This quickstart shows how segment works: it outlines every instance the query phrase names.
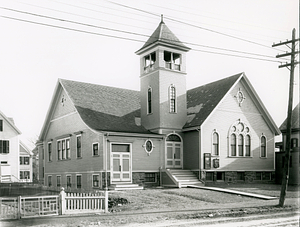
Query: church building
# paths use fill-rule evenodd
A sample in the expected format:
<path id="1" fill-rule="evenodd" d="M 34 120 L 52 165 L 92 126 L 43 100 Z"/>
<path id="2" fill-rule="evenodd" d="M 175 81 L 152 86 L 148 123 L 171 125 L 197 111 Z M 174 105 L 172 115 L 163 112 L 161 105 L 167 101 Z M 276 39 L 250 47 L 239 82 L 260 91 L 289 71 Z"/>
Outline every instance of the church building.
<path id="1" fill-rule="evenodd" d="M 279 130 L 248 79 L 243 72 L 190 90 L 186 90 L 186 55 L 190 49 L 179 40 L 169 29 L 162 20 L 157 28 L 147 41 L 136 53 L 140 58 L 140 91 L 105 86 L 61 79 L 58 80 L 46 118 L 40 134 L 38 145 L 40 161 L 40 178 L 45 185 L 51 187 L 64 187 L 71 190 L 94 190 L 108 188 L 117 190 L 123 187 L 141 188 L 147 186 L 185 187 L 192 184 L 196 185 L 204 183 L 270 181 L 274 179 L 275 135 L 281 134 Z"/>

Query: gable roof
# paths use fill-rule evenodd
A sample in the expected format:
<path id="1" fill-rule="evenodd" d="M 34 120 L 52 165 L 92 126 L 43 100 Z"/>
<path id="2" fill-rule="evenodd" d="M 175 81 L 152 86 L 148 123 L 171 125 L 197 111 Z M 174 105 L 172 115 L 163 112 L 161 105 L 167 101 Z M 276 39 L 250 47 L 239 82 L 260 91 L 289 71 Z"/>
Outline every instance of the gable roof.
<path id="1" fill-rule="evenodd" d="M 58 90 L 60 86 L 64 89 L 84 123 L 89 127 L 97 131 L 105 131 L 114 132 L 133 133 L 154 134 L 142 126 L 140 122 L 140 91 L 131 90 L 81 82 L 59 79 L 42 131 L 39 138 L 42 139 L 45 133 L 46 123 L 49 119 L 51 114 L 51 107 L 57 97 Z M 187 91 L 187 121 L 183 128 L 186 131 L 201 126 L 216 108 L 224 97 L 225 97 L 238 81 L 242 81 L 245 86 L 249 91 L 257 107 L 269 126 L 276 135 L 280 135 L 280 131 L 276 125 L 244 73 L 240 73 L 193 89 Z"/>
<path id="2" fill-rule="evenodd" d="M 151 133 L 138 123 L 137 118 L 140 118 L 140 104 L 139 91 L 118 88 L 86 83 L 60 79 L 59 81 L 73 103 L 83 121 L 84 121 L 86 125 L 95 130 L 104 131 L 124 132 L 141 133 Z"/>
<path id="3" fill-rule="evenodd" d="M 143 47 L 139 49 L 136 53 L 141 53 L 142 51 L 147 49 L 153 46 L 154 45 L 159 45 L 157 44 L 169 46 L 181 49 L 182 50 L 188 51 L 190 48 L 184 45 L 174 34 L 166 25 L 162 20 L 159 25 L 150 37 L 143 46 Z"/>
<path id="4" fill-rule="evenodd" d="M 300 109 L 300 104 L 299 102 L 295 108 L 294 108 L 292 112 L 291 127 L 292 130 L 298 129 L 299 131 L 300 127 L 300 123 L 299 120 L 300 116 L 299 107 Z M 287 130 L 287 119 L 285 119 L 285 121 L 281 124 L 280 129 L 283 133 L 284 132 Z"/>
<path id="5" fill-rule="evenodd" d="M 224 96 L 243 74 L 242 73 L 229 77 L 207 84 L 187 91 L 187 122 L 183 128 L 185 128 L 201 126 L 203 123 L 215 108 Z"/>
<path id="6" fill-rule="evenodd" d="M 276 135 L 280 135 L 280 131 L 269 113 L 261 100 L 248 79 L 244 73 L 240 73 L 202 86 L 187 91 L 187 122 L 183 128 L 184 129 L 193 128 L 201 126 L 219 104 L 226 95 L 237 82 L 242 81 L 246 89 L 250 92 L 254 102 L 265 120 L 267 124 L 270 128 Z"/>
<path id="7" fill-rule="evenodd" d="M 27 155 L 33 155 L 32 151 L 20 140 L 19 143 L 20 149 L 20 153 L 23 151 L 27 153 L 29 154 Z"/>
<path id="8" fill-rule="evenodd" d="M 21 132 L 16 126 L 14 123 L 14 122 L 13 118 L 8 118 L 5 114 L 0 111 L 0 114 L 7 123 L 18 133 L 16 134 L 19 134 L 20 136 Z"/>

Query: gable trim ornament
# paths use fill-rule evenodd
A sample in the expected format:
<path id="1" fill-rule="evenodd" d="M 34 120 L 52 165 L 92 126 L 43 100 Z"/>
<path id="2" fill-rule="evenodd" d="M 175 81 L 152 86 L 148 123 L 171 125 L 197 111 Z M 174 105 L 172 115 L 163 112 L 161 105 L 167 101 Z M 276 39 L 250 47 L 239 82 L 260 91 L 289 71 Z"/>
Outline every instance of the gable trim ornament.
<path id="1" fill-rule="evenodd" d="M 246 99 L 244 94 L 241 89 L 240 87 L 239 89 L 236 96 L 233 96 L 236 98 L 239 105 L 241 107 L 244 100 L 245 99 Z"/>

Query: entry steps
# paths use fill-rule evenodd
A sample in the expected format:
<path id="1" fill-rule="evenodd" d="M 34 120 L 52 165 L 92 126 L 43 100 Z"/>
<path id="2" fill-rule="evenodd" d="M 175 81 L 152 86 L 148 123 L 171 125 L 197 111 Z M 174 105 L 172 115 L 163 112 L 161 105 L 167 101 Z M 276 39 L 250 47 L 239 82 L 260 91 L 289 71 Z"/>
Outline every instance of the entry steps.
<path id="1" fill-rule="evenodd" d="M 125 183 L 115 183 L 117 184 L 112 184 L 109 186 L 109 190 L 119 191 L 124 190 L 141 190 L 145 188 L 142 186 L 137 185 L 139 184 Z"/>
<path id="2" fill-rule="evenodd" d="M 189 170 L 175 169 L 167 169 L 167 170 L 172 176 L 175 181 L 176 181 L 179 188 L 186 187 L 187 187 L 191 185 L 200 186 L 204 186 L 204 185 L 197 177 L 193 172 Z"/>

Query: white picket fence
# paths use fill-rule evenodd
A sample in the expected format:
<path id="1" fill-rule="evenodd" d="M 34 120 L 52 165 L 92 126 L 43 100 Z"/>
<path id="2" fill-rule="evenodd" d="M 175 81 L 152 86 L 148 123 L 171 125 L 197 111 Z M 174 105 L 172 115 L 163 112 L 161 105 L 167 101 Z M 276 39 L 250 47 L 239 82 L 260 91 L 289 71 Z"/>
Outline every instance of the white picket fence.
<path id="1" fill-rule="evenodd" d="M 61 214 L 72 214 L 76 213 L 93 212 L 108 212 L 108 191 L 101 192 L 92 194 L 93 193 L 66 193 L 63 191 L 61 191 L 60 195 L 62 207 L 61 212 Z"/>
<path id="2" fill-rule="evenodd" d="M 66 193 L 63 188 L 59 195 L 45 196 L 41 196 L 25 197 L 21 196 L 13 198 L 0 198 L 0 219 L 16 219 L 33 217 L 55 215 L 60 215 L 81 213 L 102 212 L 108 212 L 108 191 L 101 192 L 92 194 L 93 193 Z"/>

